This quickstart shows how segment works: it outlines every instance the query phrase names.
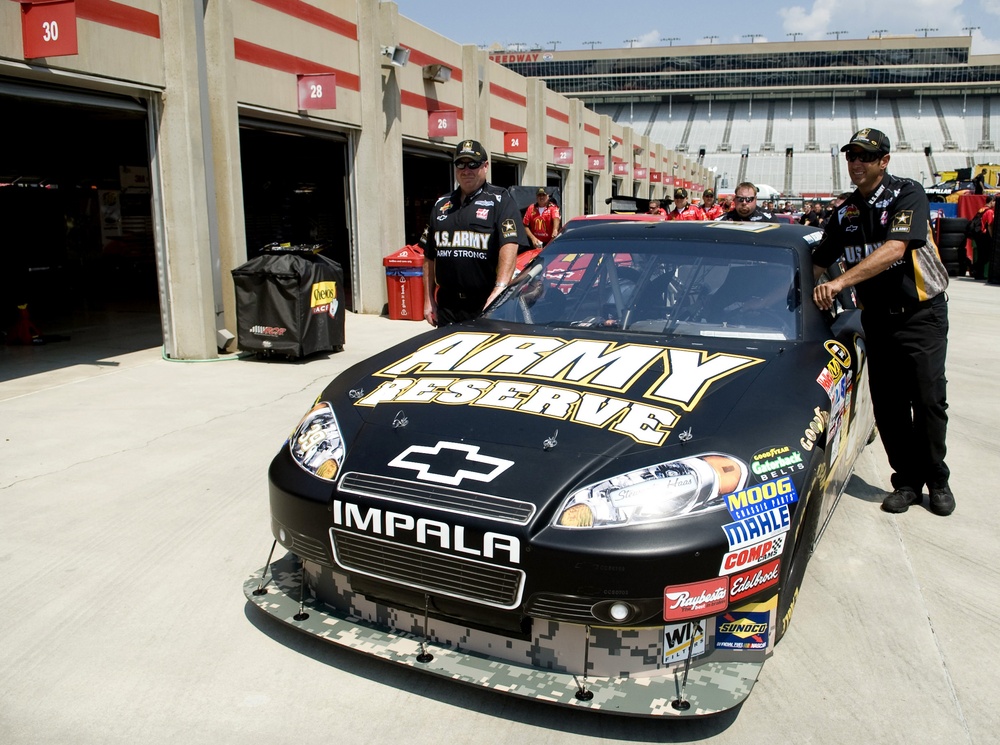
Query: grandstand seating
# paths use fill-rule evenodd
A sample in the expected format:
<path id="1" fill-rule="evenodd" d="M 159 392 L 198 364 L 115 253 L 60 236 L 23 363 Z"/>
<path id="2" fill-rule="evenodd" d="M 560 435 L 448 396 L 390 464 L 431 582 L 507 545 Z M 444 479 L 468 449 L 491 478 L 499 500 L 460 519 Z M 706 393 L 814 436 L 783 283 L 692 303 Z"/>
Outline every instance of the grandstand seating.
<path id="1" fill-rule="evenodd" d="M 700 148 L 705 148 L 704 164 L 716 172 L 720 190 L 731 189 L 741 180 L 768 184 L 788 195 L 834 194 L 852 188 L 838 149 L 858 127 L 872 126 L 885 131 L 893 144 L 890 172 L 930 185 L 936 181 L 932 172 L 968 167 L 980 163 L 1000 163 L 1000 95 L 926 96 L 919 98 L 866 98 L 764 99 L 725 101 L 708 101 L 597 105 L 595 109 L 621 123 L 628 124 L 657 143 L 697 159 Z M 788 147 L 792 148 L 790 169 L 785 156 Z M 740 154 L 745 147 L 748 154 L 744 160 Z"/>

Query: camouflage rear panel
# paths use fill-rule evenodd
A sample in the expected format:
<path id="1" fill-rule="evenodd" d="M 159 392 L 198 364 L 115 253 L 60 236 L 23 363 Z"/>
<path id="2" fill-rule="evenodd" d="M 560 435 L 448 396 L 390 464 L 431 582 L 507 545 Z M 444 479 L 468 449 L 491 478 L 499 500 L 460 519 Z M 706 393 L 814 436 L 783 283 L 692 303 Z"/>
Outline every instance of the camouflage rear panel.
<path id="1" fill-rule="evenodd" d="M 597 628 L 536 618 L 530 640 L 474 628 L 432 617 L 428 622 L 427 640 L 423 641 L 424 615 L 376 603 L 351 590 L 347 577 L 310 561 L 300 565 L 291 553 L 252 575 L 243 585 L 247 598 L 266 613 L 295 628 L 344 647 L 461 682 L 540 701 L 635 716 L 700 716 L 717 713 L 737 706 L 749 695 L 769 650 L 758 652 L 712 652 L 716 619 L 705 619 L 704 640 L 710 640 L 709 653 L 684 662 L 663 664 L 664 628 Z M 302 606 L 308 617 L 298 620 L 303 565 L 309 588 Z M 417 659 L 424 649 L 434 657 L 425 663 Z M 263 576 L 267 576 L 263 594 L 255 595 Z M 318 587 L 322 602 L 313 596 Z"/>

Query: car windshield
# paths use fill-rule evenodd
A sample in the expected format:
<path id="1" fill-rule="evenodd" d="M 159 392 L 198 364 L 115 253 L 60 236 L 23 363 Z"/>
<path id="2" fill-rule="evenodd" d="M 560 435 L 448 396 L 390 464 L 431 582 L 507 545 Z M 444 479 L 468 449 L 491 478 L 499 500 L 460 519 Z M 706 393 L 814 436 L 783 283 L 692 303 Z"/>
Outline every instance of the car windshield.
<path id="1" fill-rule="evenodd" d="M 795 255 L 791 249 L 673 241 L 556 241 L 523 271 L 486 314 L 488 318 L 549 327 L 583 328 L 663 335 L 784 340 L 799 338 L 801 292 L 797 279 Z"/>

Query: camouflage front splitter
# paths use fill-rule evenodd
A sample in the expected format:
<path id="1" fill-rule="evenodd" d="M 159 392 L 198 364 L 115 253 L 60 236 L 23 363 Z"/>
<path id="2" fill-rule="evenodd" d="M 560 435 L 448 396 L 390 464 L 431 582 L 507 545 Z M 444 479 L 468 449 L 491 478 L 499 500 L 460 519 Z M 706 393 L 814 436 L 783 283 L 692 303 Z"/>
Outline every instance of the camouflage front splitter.
<path id="1" fill-rule="evenodd" d="M 656 675 L 629 677 L 588 677 L 514 664 L 509 661 L 438 644 L 426 643 L 418 636 L 378 626 L 340 614 L 330 607 L 308 596 L 302 602 L 300 594 L 300 568 L 291 553 L 256 572 L 244 582 L 244 592 L 249 601 L 271 616 L 292 627 L 338 645 L 418 670 L 468 684 L 539 701 L 624 715 L 650 717 L 673 716 L 703 716 L 718 713 L 737 706 L 750 694 L 764 661 L 736 662 L 711 662 L 691 667 L 687 672 L 677 668 Z M 262 578 L 270 575 L 261 590 Z"/>

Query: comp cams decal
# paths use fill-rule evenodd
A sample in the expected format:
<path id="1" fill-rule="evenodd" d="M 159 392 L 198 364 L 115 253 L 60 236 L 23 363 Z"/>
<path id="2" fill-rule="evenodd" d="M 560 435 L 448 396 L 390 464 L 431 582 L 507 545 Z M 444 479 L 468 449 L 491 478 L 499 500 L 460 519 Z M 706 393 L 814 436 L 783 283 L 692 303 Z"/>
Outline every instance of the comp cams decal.
<path id="1" fill-rule="evenodd" d="M 377 377 L 391 378 L 354 404 L 371 407 L 386 403 L 471 405 L 566 420 L 623 434 L 641 443 L 661 445 L 680 417 L 673 407 L 690 412 L 713 383 L 763 361 L 755 357 L 647 345 L 587 340 L 565 340 L 560 338 L 459 332 L 435 341 L 375 373 Z M 665 370 L 642 395 L 651 405 L 608 394 L 628 394 L 642 375 L 657 364 Z"/>

